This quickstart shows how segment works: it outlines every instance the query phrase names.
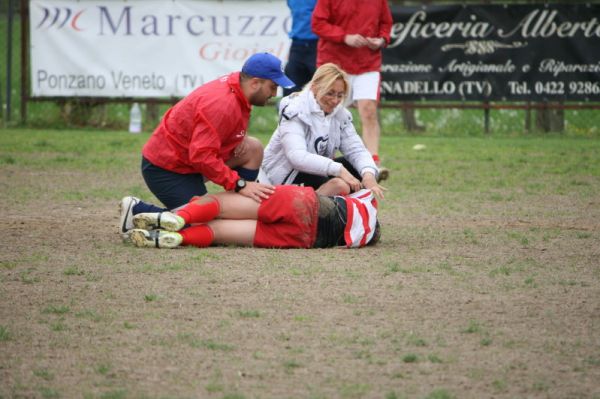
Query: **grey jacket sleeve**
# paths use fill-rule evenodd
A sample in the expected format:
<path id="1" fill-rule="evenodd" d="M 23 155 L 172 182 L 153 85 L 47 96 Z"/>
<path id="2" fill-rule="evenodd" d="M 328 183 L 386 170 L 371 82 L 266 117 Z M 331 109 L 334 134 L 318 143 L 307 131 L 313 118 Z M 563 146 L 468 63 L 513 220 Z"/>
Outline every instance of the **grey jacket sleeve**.
<path id="1" fill-rule="evenodd" d="M 286 157 L 294 169 L 306 173 L 323 176 L 339 176 L 342 165 L 328 158 L 309 152 L 307 140 L 307 126 L 297 118 L 292 118 L 288 120 L 284 118 L 281 121 L 279 127 L 283 149 Z"/>
<path id="2" fill-rule="evenodd" d="M 351 116 L 347 116 L 347 119 L 343 123 L 341 134 L 340 151 L 344 156 L 362 176 L 367 172 L 372 172 L 376 178 L 378 174 L 378 169 L 371 155 L 356 131 L 352 122 Z"/>

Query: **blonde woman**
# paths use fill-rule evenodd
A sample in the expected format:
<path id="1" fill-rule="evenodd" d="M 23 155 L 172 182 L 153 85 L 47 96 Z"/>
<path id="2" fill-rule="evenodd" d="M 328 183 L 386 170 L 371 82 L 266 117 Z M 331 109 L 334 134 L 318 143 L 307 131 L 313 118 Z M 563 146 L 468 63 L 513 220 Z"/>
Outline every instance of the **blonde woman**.
<path id="1" fill-rule="evenodd" d="M 318 194 L 329 196 L 334 195 L 346 195 L 364 188 L 371 190 L 376 197 L 383 198 L 383 188 L 377 182 L 378 169 L 372 157 L 354 128 L 351 113 L 342 105 L 349 94 L 350 87 L 346 73 L 335 64 L 327 63 L 317 69 L 312 79 L 302 91 L 283 98 L 280 105 L 280 122 L 265 150 L 262 166 L 262 182 L 278 185 L 293 184 L 313 187 Z M 339 150 L 343 157 L 333 159 Z"/>

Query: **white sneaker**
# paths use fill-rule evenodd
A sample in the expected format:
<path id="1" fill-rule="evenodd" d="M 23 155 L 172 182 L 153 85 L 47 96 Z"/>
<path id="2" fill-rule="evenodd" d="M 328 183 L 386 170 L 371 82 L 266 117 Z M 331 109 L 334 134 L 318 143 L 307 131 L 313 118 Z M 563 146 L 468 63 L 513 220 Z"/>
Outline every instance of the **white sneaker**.
<path id="1" fill-rule="evenodd" d="M 133 224 L 137 229 L 149 230 L 162 229 L 173 232 L 178 231 L 184 227 L 185 223 L 183 218 L 171 212 L 165 211 L 167 212 L 149 213 L 139 213 L 133 217 Z"/>
<path id="2" fill-rule="evenodd" d="M 131 196 L 123 197 L 120 203 L 120 233 L 123 239 L 127 239 L 129 230 L 134 229 L 133 220 L 132 208 L 141 201 L 139 198 Z"/>
<path id="3" fill-rule="evenodd" d="M 172 248 L 178 247 L 182 242 L 183 238 L 180 233 L 161 230 L 153 230 L 149 231 L 142 229 L 132 229 L 129 233 L 129 239 L 135 246 L 140 247 Z"/>

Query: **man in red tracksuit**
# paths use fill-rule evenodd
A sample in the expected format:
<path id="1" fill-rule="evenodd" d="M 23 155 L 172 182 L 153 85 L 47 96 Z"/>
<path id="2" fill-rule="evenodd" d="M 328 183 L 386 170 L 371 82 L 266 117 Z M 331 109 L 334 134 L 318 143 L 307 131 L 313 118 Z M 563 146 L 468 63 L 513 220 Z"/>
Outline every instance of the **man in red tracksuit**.
<path id="1" fill-rule="evenodd" d="M 350 101 L 356 102 L 363 126 L 363 141 L 379 167 L 379 146 L 380 128 L 377 115 L 377 105 L 379 98 L 380 72 L 382 61 L 381 49 L 390 42 L 390 35 L 393 22 L 387 0 L 318 0 L 312 16 L 312 29 L 319 37 L 317 56 L 317 67 L 329 62 L 337 64 L 350 75 L 352 90 Z M 386 179 L 389 171 L 382 169 L 379 174 L 381 179 Z"/>
<path id="2" fill-rule="evenodd" d="M 282 73 L 281 62 L 277 57 L 267 53 L 257 53 L 248 59 L 240 72 L 236 72 L 207 83 L 195 90 L 168 110 L 142 150 L 142 173 L 148 187 L 169 210 L 189 202 L 192 197 L 206 194 L 205 179 L 224 187 L 228 191 L 235 191 L 258 202 L 272 194 L 272 187 L 255 182 L 263 155 L 263 147 L 258 139 L 246 136 L 252 105 L 263 106 L 276 92 L 277 86 L 290 87 L 295 84 Z"/>

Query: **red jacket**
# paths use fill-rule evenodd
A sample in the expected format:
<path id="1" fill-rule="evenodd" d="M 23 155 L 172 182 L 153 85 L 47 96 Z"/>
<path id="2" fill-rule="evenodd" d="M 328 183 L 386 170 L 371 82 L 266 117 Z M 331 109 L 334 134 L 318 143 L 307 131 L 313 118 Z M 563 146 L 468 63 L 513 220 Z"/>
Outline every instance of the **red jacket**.
<path id="1" fill-rule="evenodd" d="M 348 34 L 360 34 L 366 37 L 380 37 L 385 39 L 386 43 L 390 43 L 390 35 L 393 22 L 387 0 L 318 0 L 312 16 L 312 29 L 319 37 L 317 59 L 318 66 L 328 62 L 336 63 L 349 74 L 360 74 L 375 71 L 380 71 L 382 58 L 381 50 L 371 50 L 367 47 L 356 48 L 350 47 L 344 43 L 344 36 Z"/>
<path id="2" fill-rule="evenodd" d="M 251 109 L 251 105 L 241 91 L 238 71 L 207 83 L 196 89 L 168 110 L 142 150 L 143 156 L 153 164 L 164 169 L 177 173 L 186 174 L 198 173 L 227 190 L 232 190 L 239 177 L 236 171 L 230 169 L 225 163 L 232 155 L 233 151 L 240 143 L 246 135 Z"/>

